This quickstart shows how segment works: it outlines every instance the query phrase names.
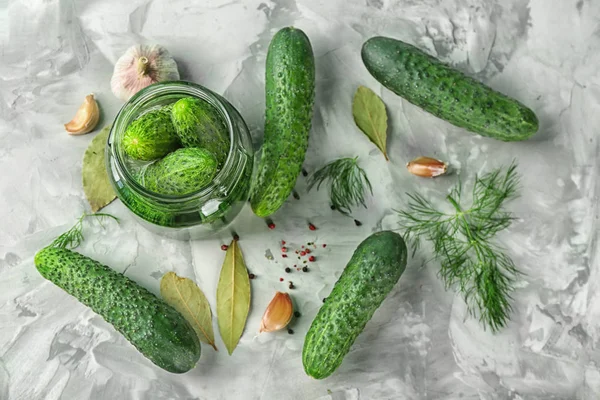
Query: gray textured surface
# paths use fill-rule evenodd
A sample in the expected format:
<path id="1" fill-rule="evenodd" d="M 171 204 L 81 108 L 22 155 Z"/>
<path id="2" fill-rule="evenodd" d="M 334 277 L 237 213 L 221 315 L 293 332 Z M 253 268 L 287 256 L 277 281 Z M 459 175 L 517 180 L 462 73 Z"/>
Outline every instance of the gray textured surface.
<path id="1" fill-rule="evenodd" d="M 289 0 L 119 1 L 21 0 L 0 9 L 0 369 L 0 398 L 13 400 L 138 399 L 594 399 L 600 397 L 600 307 L 597 238 L 598 128 L 600 124 L 600 2 L 593 0 L 422 0 Z M 128 46 L 140 42 L 161 43 L 177 58 L 182 76 L 224 94 L 242 113 L 259 144 L 263 122 L 264 57 L 270 37 L 278 28 L 292 24 L 306 31 L 313 43 L 317 65 L 317 96 L 313 130 L 306 165 L 310 170 L 335 157 L 359 155 L 373 182 L 375 194 L 367 209 L 356 212 L 363 226 L 329 210 L 325 193 L 306 195 L 304 178 L 297 185 L 302 200 L 290 200 L 275 217 L 277 228 L 271 231 L 247 210 L 236 224 L 249 269 L 259 277 L 253 283 L 253 303 L 246 331 L 231 358 L 218 338 L 218 354 L 206 346 L 197 369 L 180 377 L 156 369 L 105 322 L 39 276 L 32 263 L 34 252 L 73 223 L 87 207 L 80 181 L 82 155 L 92 136 L 70 137 L 62 129 L 88 92 L 96 93 L 107 124 L 121 107 L 108 88 L 113 64 Z M 466 318 L 463 300 L 444 290 L 433 264 L 422 268 L 420 259 L 411 261 L 404 276 L 358 340 L 337 373 L 325 381 L 314 381 L 303 375 L 300 355 L 303 335 L 322 298 L 326 296 L 357 243 L 374 230 L 396 225 L 391 209 L 404 206 L 404 192 L 419 189 L 432 199 L 440 199 L 457 176 L 431 181 L 415 179 L 406 172 L 403 164 L 417 155 L 432 155 L 449 161 L 467 185 L 475 173 L 518 160 L 523 178 L 522 197 L 510 204 L 519 219 L 500 239 L 525 274 L 514 296 L 515 311 L 510 325 L 496 336 L 482 330 L 476 321 Z M 379 33 L 412 42 L 532 107 L 540 118 L 541 130 L 530 142 L 508 144 L 478 137 L 440 121 L 384 90 L 368 75 L 359 58 L 361 42 Z M 222 241 L 176 242 L 153 235 L 137 225 L 118 201 L 105 210 L 122 218 L 120 226 L 89 227 L 82 252 L 104 262 L 158 293 L 159 276 L 170 270 L 195 279 L 213 306 L 219 267 L 225 254 L 218 248 Z M 277 250 L 281 238 L 295 245 L 314 240 L 327 243 L 309 274 L 293 272 L 294 298 L 302 314 L 293 336 L 286 333 L 256 335 L 261 315 L 276 289 L 282 289 L 283 263 Z M 352 94 L 361 83 L 381 94 L 390 115 L 389 164 L 356 128 L 350 114 Z M 307 217 L 320 228 L 313 233 L 305 228 Z M 276 260 L 264 258 L 269 248 Z"/>

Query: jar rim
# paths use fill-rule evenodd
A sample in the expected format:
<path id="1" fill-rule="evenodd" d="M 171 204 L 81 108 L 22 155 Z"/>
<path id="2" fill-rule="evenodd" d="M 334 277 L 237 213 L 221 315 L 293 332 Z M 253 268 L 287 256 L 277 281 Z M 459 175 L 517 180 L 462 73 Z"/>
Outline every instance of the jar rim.
<path id="1" fill-rule="evenodd" d="M 117 169 L 122 172 L 126 180 L 133 190 L 146 197 L 165 203 L 176 203 L 203 198 L 208 196 L 221 186 L 224 177 L 228 177 L 236 166 L 234 150 L 238 140 L 230 113 L 226 108 L 227 100 L 204 86 L 191 82 L 181 81 L 164 81 L 152 84 L 140 90 L 129 99 L 118 112 L 111 130 L 107 144 L 110 148 L 111 155 L 116 162 Z M 113 145 L 117 129 L 123 126 L 123 131 L 131 121 L 127 121 L 138 107 L 142 107 L 145 102 L 158 96 L 171 94 L 178 93 L 206 101 L 217 110 L 227 125 L 230 141 L 230 145 L 226 160 L 223 166 L 208 185 L 196 191 L 183 195 L 169 195 L 157 193 L 147 189 L 136 180 L 125 164 L 122 152 L 118 150 L 119 144 Z"/>

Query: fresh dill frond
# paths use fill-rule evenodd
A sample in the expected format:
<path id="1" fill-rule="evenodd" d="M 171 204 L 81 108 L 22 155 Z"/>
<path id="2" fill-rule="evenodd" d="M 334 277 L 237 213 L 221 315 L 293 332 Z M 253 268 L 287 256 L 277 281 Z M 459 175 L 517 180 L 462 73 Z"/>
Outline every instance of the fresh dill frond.
<path id="1" fill-rule="evenodd" d="M 329 185 L 329 193 L 331 204 L 335 209 L 348 216 L 351 212 L 352 207 L 361 205 L 366 208 L 365 197 L 366 188 L 373 194 L 371 184 L 364 170 L 359 166 L 357 161 L 358 157 L 353 158 L 342 158 L 329 163 L 311 175 L 308 180 L 308 192 L 316 185 L 318 191 L 326 181 Z"/>
<path id="2" fill-rule="evenodd" d="M 73 249 L 79 246 L 84 239 L 82 231 L 83 227 L 83 221 L 88 217 L 94 217 L 98 218 L 98 222 L 103 226 L 102 223 L 103 219 L 107 218 L 111 218 L 118 222 L 118 218 L 110 214 L 104 213 L 94 213 L 92 214 L 84 213 L 77 221 L 73 227 L 56 238 L 51 244 L 52 247 L 67 248 Z"/>
<path id="3" fill-rule="evenodd" d="M 400 226 L 414 251 L 418 250 L 421 238 L 432 242 L 434 254 L 433 259 L 441 263 L 441 268 L 439 273 L 447 288 L 456 288 L 462 295 L 468 307 L 470 315 L 477 316 L 481 322 L 495 332 L 505 326 L 512 310 L 510 302 L 515 280 L 520 273 L 513 262 L 493 240 L 494 235 L 509 226 L 513 219 L 512 215 L 503 208 L 505 201 L 516 197 L 519 179 L 514 162 L 506 169 L 498 169 L 481 177 L 476 177 L 472 193 L 472 204 L 468 209 L 461 205 L 462 189 L 460 184 L 450 191 L 446 199 L 454 210 L 448 214 L 439 210 L 420 194 L 408 194 L 410 199 L 407 211 L 399 211 Z"/>

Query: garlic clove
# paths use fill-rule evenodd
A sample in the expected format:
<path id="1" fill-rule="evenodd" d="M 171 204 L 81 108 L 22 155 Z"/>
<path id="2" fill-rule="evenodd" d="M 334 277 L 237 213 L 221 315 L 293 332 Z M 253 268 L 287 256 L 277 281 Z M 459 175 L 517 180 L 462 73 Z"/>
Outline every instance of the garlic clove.
<path id="1" fill-rule="evenodd" d="M 421 156 L 409 162 L 407 166 L 408 171 L 414 175 L 422 177 L 426 177 L 431 178 L 439 176 L 447 172 L 447 164 L 439 160 L 433 158 Z"/>
<path id="2" fill-rule="evenodd" d="M 82 135 L 91 132 L 98 124 L 100 116 L 100 110 L 93 94 L 91 94 L 86 96 L 84 101 L 71 121 L 64 125 L 67 132 L 71 135 Z"/>
<path id="3" fill-rule="evenodd" d="M 289 293 L 277 292 L 267 307 L 261 321 L 261 325 L 259 333 L 266 332 L 273 332 L 285 328 L 293 317 L 293 306 Z"/>
<path id="4" fill-rule="evenodd" d="M 140 90 L 154 83 L 169 80 L 179 80 L 180 76 L 175 61 L 164 47 L 157 45 L 136 45 L 129 48 L 116 62 L 111 80 L 111 88 L 113 93 L 120 99 L 124 101 L 128 100 L 136 93 Z"/>

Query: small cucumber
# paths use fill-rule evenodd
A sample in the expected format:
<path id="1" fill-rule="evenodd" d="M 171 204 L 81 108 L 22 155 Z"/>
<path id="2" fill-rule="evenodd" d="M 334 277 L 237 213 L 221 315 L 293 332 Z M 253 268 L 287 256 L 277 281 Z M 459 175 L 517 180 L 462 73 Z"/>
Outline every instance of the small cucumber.
<path id="1" fill-rule="evenodd" d="M 266 111 L 264 141 L 256 178 L 250 196 L 252 208 L 255 214 L 261 217 L 267 217 L 279 209 L 291 193 L 302 167 L 307 148 L 313 108 L 315 71 L 314 58 L 310 42 L 304 31 L 291 27 L 280 30 L 273 38 L 269 47 L 266 63 Z"/>
<path id="2" fill-rule="evenodd" d="M 118 331 L 146 357 L 159 367 L 173 373 L 184 373 L 195 367 L 200 355 L 200 345 L 196 333 L 182 315 L 150 292 L 125 276 L 94 260 L 68 249 L 53 247 L 46 247 L 37 253 L 34 260 L 36 267 L 42 276 L 58 286 L 100 315 Z"/>
<path id="3" fill-rule="evenodd" d="M 171 117 L 178 136 L 184 147 L 197 147 L 207 149 L 216 156 L 220 167 L 224 164 L 227 158 L 230 146 L 229 131 L 223 119 L 212 105 L 205 101 L 199 99 L 188 97 L 184 97 L 173 104 L 171 111 Z"/>
<path id="4" fill-rule="evenodd" d="M 162 109 L 157 109 L 144 114 L 129 124 L 125 132 L 121 143 L 127 155 L 137 160 L 143 160 L 148 161 L 157 159 L 162 157 L 178 148 L 180 144 L 169 112 Z"/>
<path id="5" fill-rule="evenodd" d="M 162 159 L 148 166 L 143 176 L 143 185 L 148 189 L 157 193 L 169 195 L 185 195 L 200 190 L 210 183 L 218 171 L 218 164 L 217 160 L 213 154 L 207 150 L 198 148 L 189 147 L 179 149 L 169 154 Z"/>
<path id="6" fill-rule="evenodd" d="M 308 375 L 318 379 L 326 378 L 338 368 L 355 340 L 399 279 L 405 269 L 407 260 L 407 248 L 401 236 L 394 232 L 384 231 L 370 236 L 359 245 L 325 302 L 318 312 L 305 338 L 302 357 L 305 371 Z"/>
<path id="7" fill-rule="evenodd" d="M 383 85 L 395 93 L 432 114 L 457 126 L 482 135 L 504 141 L 520 141 L 528 138 L 538 131 L 538 120 L 533 111 L 516 100 L 496 91 L 455 69 L 443 63 L 413 46 L 398 40 L 384 37 L 374 37 L 365 42 L 362 48 L 362 59 L 369 72 Z"/>

